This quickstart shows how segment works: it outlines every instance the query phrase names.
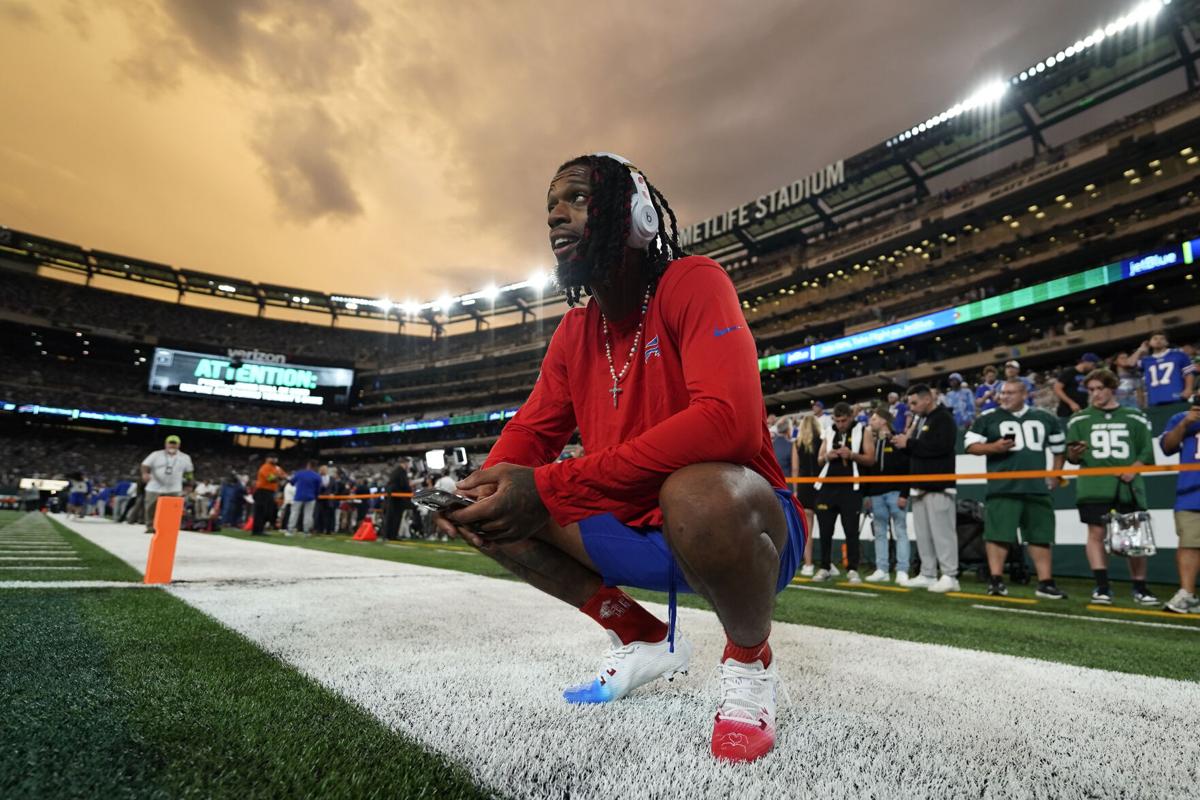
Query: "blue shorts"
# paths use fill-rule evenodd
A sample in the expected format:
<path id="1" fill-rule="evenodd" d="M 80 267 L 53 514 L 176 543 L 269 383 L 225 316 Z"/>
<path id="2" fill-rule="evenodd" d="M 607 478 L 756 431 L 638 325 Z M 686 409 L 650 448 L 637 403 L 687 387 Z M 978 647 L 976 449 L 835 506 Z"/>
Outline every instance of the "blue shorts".
<path id="1" fill-rule="evenodd" d="M 68 504 L 74 506 L 81 506 L 86 504 L 87 497 L 86 493 L 76 492 L 70 492 L 68 498 Z"/>
<path id="2" fill-rule="evenodd" d="M 671 552 L 660 529 L 639 529 L 626 526 L 610 514 L 601 514 L 578 522 L 585 548 L 592 561 L 600 571 L 605 584 L 609 586 L 626 586 L 665 592 L 670 590 L 670 575 L 674 575 L 676 592 L 693 593 Z M 775 492 L 784 512 L 788 527 L 788 539 L 780 558 L 780 570 L 776 591 L 783 591 L 790 582 L 802 558 L 806 535 L 804 523 L 787 488 Z"/>

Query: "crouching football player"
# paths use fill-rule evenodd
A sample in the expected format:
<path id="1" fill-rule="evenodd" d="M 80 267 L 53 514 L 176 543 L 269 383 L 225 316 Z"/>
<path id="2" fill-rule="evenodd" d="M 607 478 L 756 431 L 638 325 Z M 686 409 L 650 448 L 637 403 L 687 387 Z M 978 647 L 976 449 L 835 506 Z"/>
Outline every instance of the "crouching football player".
<path id="1" fill-rule="evenodd" d="M 691 643 L 617 587 L 698 593 L 712 604 L 727 636 L 711 749 L 716 758 L 750 762 L 771 750 L 775 739 L 776 667 L 768 639 L 776 594 L 788 585 L 804 550 L 803 513 L 786 486 L 771 445 L 757 367 L 755 345 L 729 276 L 710 258 L 684 257 L 673 211 L 640 171 L 618 157 L 598 153 L 573 159 L 556 171 L 547 198 L 549 240 L 557 261 L 556 278 L 574 307 L 586 291 L 592 301 L 567 311 L 552 339 L 530 397 L 505 428 L 483 467 L 457 486 L 479 502 L 448 515 L 446 526 L 530 584 L 576 607 L 608 631 L 612 644 L 596 677 L 563 693 L 569 703 L 602 703 L 621 699 L 641 685 L 688 669 Z M 577 427 L 586 455 L 555 462 Z"/>

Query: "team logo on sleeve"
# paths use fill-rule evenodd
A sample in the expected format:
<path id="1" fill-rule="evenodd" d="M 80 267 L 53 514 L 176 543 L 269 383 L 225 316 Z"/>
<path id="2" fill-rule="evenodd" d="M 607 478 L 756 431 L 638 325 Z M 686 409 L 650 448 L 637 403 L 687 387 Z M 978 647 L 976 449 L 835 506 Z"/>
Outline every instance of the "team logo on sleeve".
<path id="1" fill-rule="evenodd" d="M 655 337 L 647 342 L 644 349 L 644 363 L 648 362 L 651 357 L 661 357 L 661 354 L 659 346 L 659 336 L 656 335 Z"/>

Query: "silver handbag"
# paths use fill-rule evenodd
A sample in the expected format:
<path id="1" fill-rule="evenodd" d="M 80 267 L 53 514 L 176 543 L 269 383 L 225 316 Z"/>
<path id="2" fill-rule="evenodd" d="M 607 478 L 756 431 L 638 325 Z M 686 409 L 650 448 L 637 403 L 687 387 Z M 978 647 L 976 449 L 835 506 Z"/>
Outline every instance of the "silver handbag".
<path id="1" fill-rule="evenodd" d="M 1148 511 L 1140 510 L 1120 514 L 1115 507 L 1119 505 L 1118 499 L 1114 497 L 1114 508 L 1103 516 L 1106 532 L 1104 544 L 1107 553 L 1123 557 L 1149 557 L 1157 553 L 1151 518 Z M 1118 482 L 1117 494 L 1119 498 L 1121 482 Z M 1131 486 L 1130 495 L 1134 494 Z"/>

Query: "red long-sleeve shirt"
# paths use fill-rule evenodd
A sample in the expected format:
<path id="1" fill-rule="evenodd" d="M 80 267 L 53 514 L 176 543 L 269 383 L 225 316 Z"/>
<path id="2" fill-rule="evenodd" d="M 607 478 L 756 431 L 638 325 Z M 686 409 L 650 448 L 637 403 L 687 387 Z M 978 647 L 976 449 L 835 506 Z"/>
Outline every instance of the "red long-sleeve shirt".
<path id="1" fill-rule="evenodd" d="M 787 487 L 770 442 L 757 364 L 757 352 L 731 280 L 714 260 L 694 255 L 672 263 L 664 274 L 646 312 L 644 331 L 614 408 L 600 309 L 595 301 L 567 312 L 553 336 L 530 397 L 503 430 L 484 467 L 506 462 L 535 468 L 535 480 L 542 500 L 556 524 L 565 525 L 606 512 L 634 527 L 662 527 L 659 492 L 666 478 L 685 465 L 706 462 L 727 462 L 748 466 L 777 488 Z M 640 317 L 640 308 L 625 319 L 609 323 L 613 358 L 618 375 L 627 360 Z M 585 453 L 581 458 L 555 461 L 577 426 Z"/>

